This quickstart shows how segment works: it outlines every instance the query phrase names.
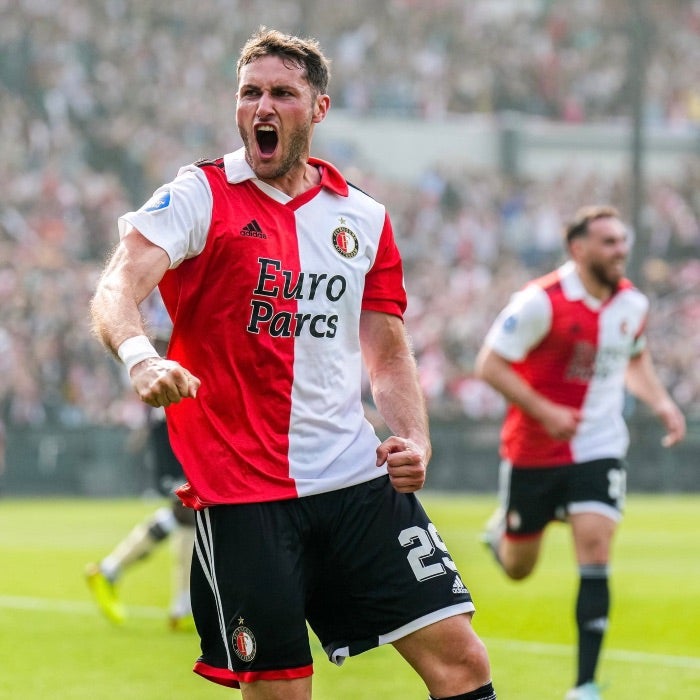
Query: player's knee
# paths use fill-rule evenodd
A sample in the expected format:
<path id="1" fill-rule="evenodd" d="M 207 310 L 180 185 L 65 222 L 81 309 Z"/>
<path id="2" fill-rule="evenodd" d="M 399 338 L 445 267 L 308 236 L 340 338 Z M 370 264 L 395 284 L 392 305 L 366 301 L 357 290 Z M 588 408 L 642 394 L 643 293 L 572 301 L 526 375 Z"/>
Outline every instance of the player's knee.
<path id="1" fill-rule="evenodd" d="M 452 666 L 459 667 L 466 669 L 468 674 L 473 677 L 479 679 L 483 677 L 490 677 L 490 666 L 488 654 L 486 647 L 484 643 L 469 624 L 465 634 L 462 638 L 462 643 L 449 645 L 449 651 L 447 657 Z"/>
<path id="2" fill-rule="evenodd" d="M 518 581 L 526 578 L 533 572 L 538 560 L 540 548 L 540 538 L 539 537 L 524 541 L 515 541 L 505 538 L 501 543 L 499 554 L 500 563 L 505 573 L 510 579 Z"/>
<path id="3" fill-rule="evenodd" d="M 470 690 L 481 687 L 490 681 L 491 677 L 490 663 L 486 646 L 476 634 L 472 632 L 464 645 L 454 647 L 443 671 L 441 687 L 452 689 L 445 695 L 448 697 L 453 694 L 455 689 L 462 691 L 466 688 Z"/>
<path id="4" fill-rule="evenodd" d="M 158 542 L 168 537 L 175 528 L 177 523 L 173 514 L 169 508 L 160 508 L 153 515 L 149 521 L 148 526 L 148 531 L 149 535 L 154 541 Z"/>
<path id="5" fill-rule="evenodd" d="M 504 558 L 502 565 L 504 571 L 509 578 L 516 581 L 522 580 L 528 577 L 533 572 L 536 562 L 527 560 L 511 559 L 509 560 Z"/>
<path id="6" fill-rule="evenodd" d="M 486 646 L 475 633 L 471 638 L 466 650 L 465 662 L 474 678 L 484 682 L 488 681 L 491 676 L 490 663 Z"/>
<path id="7" fill-rule="evenodd" d="M 526 578 L 530 575 L 532 571 L 532 567 L 525 567 L 516 565 L 511 567 L 503 567 L 506 574 L 511 580 L 518 581 L 524 580 Z"/>

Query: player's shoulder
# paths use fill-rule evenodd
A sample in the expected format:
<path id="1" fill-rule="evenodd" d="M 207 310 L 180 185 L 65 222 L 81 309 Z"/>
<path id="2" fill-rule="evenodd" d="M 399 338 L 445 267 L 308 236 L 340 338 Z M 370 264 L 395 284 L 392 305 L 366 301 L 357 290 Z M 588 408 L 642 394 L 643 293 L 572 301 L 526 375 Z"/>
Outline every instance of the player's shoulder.
<path id="1" fill-rule="evenodd" d="M 623 278 L 618 285 L 617 291 L 615 295 L 619 303 L 624 304 L 631 308 L 633 307 L 644 313 L 650 308 L 650 301 L 646 294 L 642 291 L 629 279 Z"/>
<path id="2" fill-rule="evenodd" d="M 519 307 L 527 306 L 543 307 L 551 305 L 551 297 L 553 292 L 561 288 L 561 277 L 558 270 L 554 270 L 528 281 L 511 296 L 511 304 L 516 303 Z"/>
<path id="3" fill-rule="evenodd" d="M 348 180 L 347 183 L 349 190 L 353 192 L 362 197 L 366 197 L 375 202 L 379 203 L 376 198 L 352 182 Z"/>
<path id="4" fill-rule="evenodd" d="M 625 277 L 620 280 L 617 287 L 617 291 L 620 292 L 628 293 L 639 296 L 645 296 L 645 294 L 629 279 Z"/>
<path id="5" fill-rule="evenodd" d="M 217 158 L 202 158 L 195 161 L 180 168 L 178 173 L 177 180 L 182 181 L 190 180 L 194 187 L 203 187 L 211 192 L 213 183 L 227 180 L 226 170 L 224 157 Z"/>
<path id="6" fill-rule="evenodd" d="M 537 278 L 530 281 L 523 287 L 513 293 L 504 311 L 506 315 L 513 315 L 533 320 L 536 319 L 547 319 L 551 318 L 553 304 L 552 300 L 545 287 L 539 284 L 540 278 Z"/>
<path id="7" fill-rule="evenodd" d="M 224 170 L 225 166 L 223 157 L 218 157 L 216 158 L 201 158 L 197 160 L 192 163 L 193 166 L 198 168 L 213 167 L 218 168 Z"/>
<path id="8" fill-rule="evenodd" d="M 562 269 L 557 269 L 551 271 L 532 280 L 526 285 L 525 289 L 538 289 L 548 293 L 561 288 L 562 282 Z"/>
<path id="9" fill-rule="evenodd" d="M 381 224 L 384 220 L 386 213 L 386 206 L 380 202 L 364 190 L 358 187 L 352 183 L 348 181 L 348 199 L 351 207 L 357 211 L 370 216 Z"/>

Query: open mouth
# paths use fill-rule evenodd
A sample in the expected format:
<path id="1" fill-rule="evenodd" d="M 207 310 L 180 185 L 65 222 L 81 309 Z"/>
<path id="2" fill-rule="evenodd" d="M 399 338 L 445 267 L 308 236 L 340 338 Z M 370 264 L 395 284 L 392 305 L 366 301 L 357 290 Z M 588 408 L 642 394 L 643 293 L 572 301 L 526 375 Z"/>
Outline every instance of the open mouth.
<path id="1" fill-rule="evenodd" d="M 274 127 L 266 125 L 256 127 L 255 134 L 259 149 L 262 155 L 269 156 L 275 152 L 278 142 L 278 136 Z"/>

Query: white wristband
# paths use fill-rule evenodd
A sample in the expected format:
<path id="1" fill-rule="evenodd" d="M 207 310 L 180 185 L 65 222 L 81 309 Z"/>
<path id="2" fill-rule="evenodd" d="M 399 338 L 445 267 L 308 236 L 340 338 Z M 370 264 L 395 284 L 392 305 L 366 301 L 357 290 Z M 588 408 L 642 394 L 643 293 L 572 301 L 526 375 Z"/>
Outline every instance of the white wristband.
<path id="1" fill-rule="evenodd" d="M 148 358 L 156 358 L 161 357 L 145 335 L 137 335 L 129 338 L 122 342 L 117 351 L 119 357 L 126 367 L 127 372 L 130 372 L 133 366 Z"/>

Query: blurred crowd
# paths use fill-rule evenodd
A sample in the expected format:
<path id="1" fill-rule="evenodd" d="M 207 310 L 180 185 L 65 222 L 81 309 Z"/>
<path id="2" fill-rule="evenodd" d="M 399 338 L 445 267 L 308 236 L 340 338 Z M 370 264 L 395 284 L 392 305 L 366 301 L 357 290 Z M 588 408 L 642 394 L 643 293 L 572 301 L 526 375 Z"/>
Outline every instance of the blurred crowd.
<path id="1" fill-rule="evenodd" d="M 157 185 L 172 178 L 181 164 L 238 147 L 233 120 L 236 52 L 264 17 L 254 0 L 104 0 L 65 0 L 57 6 L 36 0 L 0 0 L 0 307 L 0 419 L 11 425 L 140 425 L 145 416 L 121 369 L 90 335 L 87 308 L 100 268 L 115 240 L 117 215 L 141 205 Z M 515 111 L 563 121 L 613 121 L 629 117 L 630 33 L 639 19 L 624 0 L 401 0 L 330 3 L 319 0 L 268 0 L 263 22 L 292 32 L 317 36 L 333 61 L 333 105 L 356 113 L 389 112 L 397 118 L 443 118 L 450 113 Z M 413 185 L 393 183 L 377 173 L 357 173 L 349 163 L 347 176 L 388 206 L 405 260 L 409 303 L 407 322 L 432 412 L 478 419 L 501 414 L 501 401 L 471 375 L 475 353 L 493 316 L 518 286 L 561 260 L 561 224 L 582 203 L 601 200 L 617 204 L 629 219 L 628 181 L 600 173 L 560 172 L 540 180 L 518 179 L 499 172 L 454 171 L 444 164 L 419 175 Z M 654 312 L 648 334 L 664 378 L 680 404 L 691 413 L 700 413 L 700 166 L 690 159 L 683 179 L 648 178 L 643 218 L 650 251 L 635 280 L 653 299 Z M 648 121 L 668 128 L 695 129 L 700 123 L 700 2 L 670 0 L 648 4 L 648 22 L 634 27 L 647 33 L 649 78 L 645 109 Z"/>

